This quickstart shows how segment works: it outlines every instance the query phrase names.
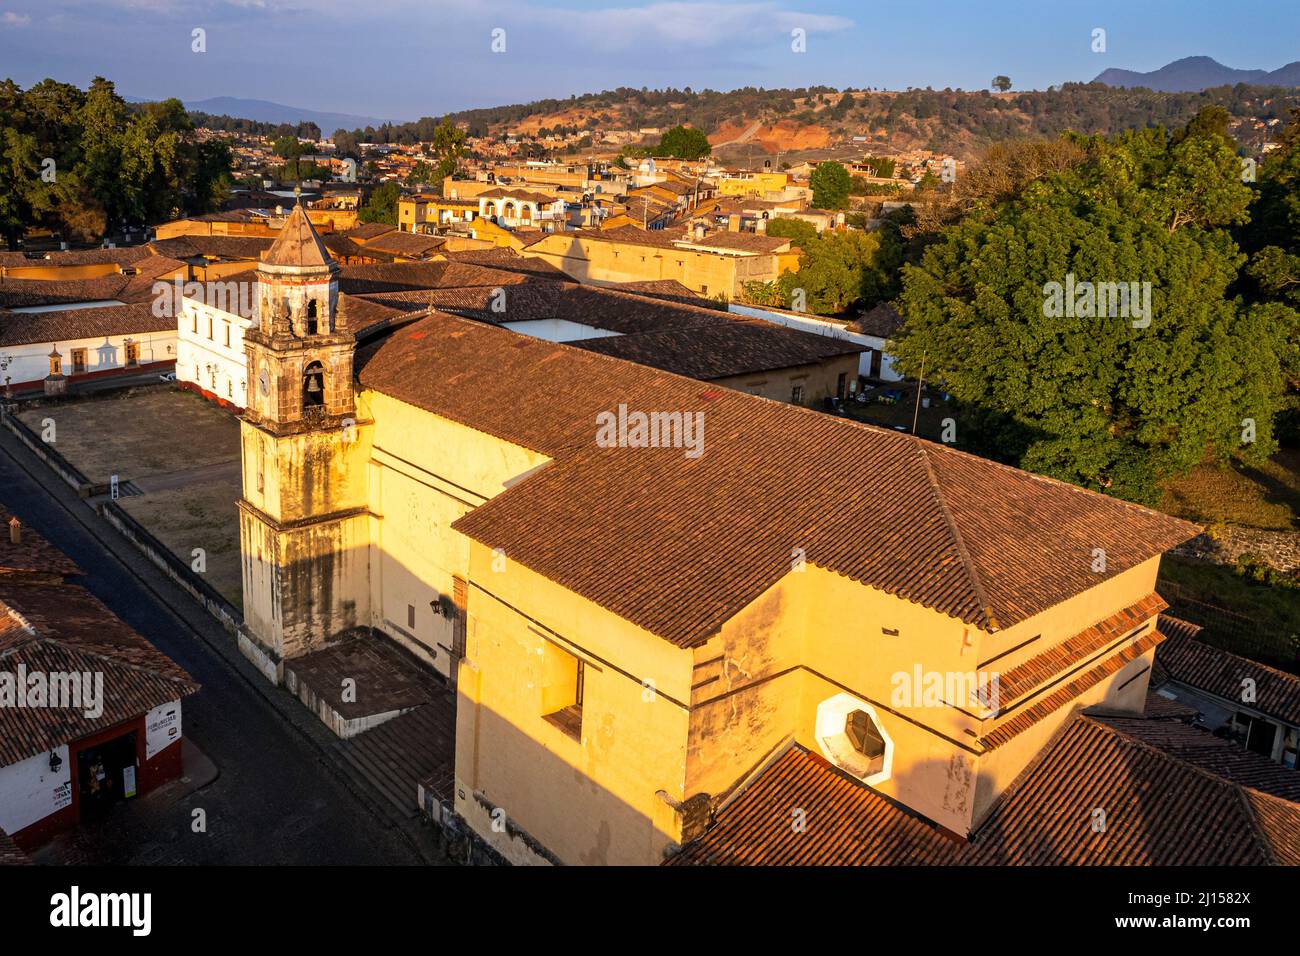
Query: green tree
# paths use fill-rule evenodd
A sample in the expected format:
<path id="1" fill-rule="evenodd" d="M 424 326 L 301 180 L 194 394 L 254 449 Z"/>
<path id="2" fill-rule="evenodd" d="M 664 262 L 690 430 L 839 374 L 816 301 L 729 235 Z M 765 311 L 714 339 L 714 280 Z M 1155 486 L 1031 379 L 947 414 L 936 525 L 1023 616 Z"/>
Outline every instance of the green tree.
<path id="1" fill-rule="evenodd" d="M 805 248 L 817 240 L 818 234 L 816 228 L 810 223 L 800 220 L 781 217 L 770 219 L 767 226 L 767 236 L 792 239 L 794 245 Z"/>
<path id="2" fill-rule="evenodd" d="M 664 133 L 655 151 L 656 155 L 692 160 L 700 159 L 711 154 L 711 147 L 705 133 L 697 128 L 678 125 Z"/>
<path id="3" fill-rule="evenodd" d="M 1273 430 L 1291 360 L 1288 345 L 1300 327 L 1300 315 L 1277 303 L 1250 304 L 1228 293 L 1245 259 L 1228 230 L 1245 216 L 1251 193 L 1240 181 L 1240 165 L 1222 139 L 1200 127 L 1173 138 L 1157 127 L 1113 138 L 1081 140 L 1087 159 L 1028 183 L 1022 192 L 991 205 L 976 205 L 924 252 L 919 266 L 906 266 L 900 306 L 907 323 L 893 347 L 899 369 L 916 376 L 924 362 L 928 377 L 958 398 L 958 439 L 963 445 L 1042 473 L 1144 503 L 1159 501 L 1161 480 L 1186 471 L 1210 454 L 1259 462 L 1276 448 Z M 1089 312 L 1086 298 L 1076 298 L 1073 318 L 1061 314 L 1059 292 L 1070 283 L 1134 283 L 1130 310 Z M 1140 308 L 1145 289 L 1150 289 L 1149 312 Z"/>
<path id="4" fill-rule="evenodd" d="M 364 223 L 376 222 L 396 226 L 397 222 L 398 202 L 401 196 L 400 186 L 394 180 L 381 185 L 373 191 L 367 202 L 358 213 L 359 220 Z"/>
<path id="5" fill-rule="evenodd" d="M 835 210 L 847 208 L 852 185 L 850 175 L 844 166 L 835 161 L 825 161 L 818 164 L 810 178 L 810 185 L 813 191 L 813 206 L 818 209 Z"/>
<path id="6" fill-rule="evenodd" d="M 1006 92 L 1010 89 L 1012 84 L 1010 78 L 1004 75 L 999 75 L 994 77 L 991 83 L 992 88 L 996 89 L 1002 92 Z"/>
<path id="7" fill-rule="evenodd" d="M 898 271 L 902 260 L 902 245 L 894 228 L 886 227 L 872 232 L 844 231 L 823 233 L 804 244 L 798 271 L 782 275 L 775 284 L 776 296 L 785 307 L 825 315 L 843 314 L 853 307 L 870 307 L 893 296 L 897 290 Z"/>

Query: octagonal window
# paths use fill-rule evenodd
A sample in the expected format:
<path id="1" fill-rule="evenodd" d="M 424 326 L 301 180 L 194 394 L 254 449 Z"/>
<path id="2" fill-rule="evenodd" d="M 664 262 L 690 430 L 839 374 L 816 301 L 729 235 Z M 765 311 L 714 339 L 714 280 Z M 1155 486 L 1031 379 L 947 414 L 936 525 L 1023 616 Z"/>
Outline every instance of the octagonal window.
<path id="1" fill-rule="evenodd" d="M 817 707 L 815 737 L 823 755 L 838 768 L 870 784 L 881 783 L 890 777 L 894 745 L 871 705 L 847 693 L 839 693 L 821 702 Z"/>

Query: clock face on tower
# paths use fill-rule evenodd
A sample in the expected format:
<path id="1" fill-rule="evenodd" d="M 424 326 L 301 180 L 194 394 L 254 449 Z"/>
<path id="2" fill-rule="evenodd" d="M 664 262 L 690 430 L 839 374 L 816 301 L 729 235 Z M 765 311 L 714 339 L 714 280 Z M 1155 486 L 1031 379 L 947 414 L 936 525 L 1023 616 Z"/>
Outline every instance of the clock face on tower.
<path id="1" fill-rule="evenodd" d="M 268 395 L 270 390 L 270 373 L 267 365 L 264 361 L 260 368 L 258 376 L 258 384 L 261 393 L 264 397 Z"/>

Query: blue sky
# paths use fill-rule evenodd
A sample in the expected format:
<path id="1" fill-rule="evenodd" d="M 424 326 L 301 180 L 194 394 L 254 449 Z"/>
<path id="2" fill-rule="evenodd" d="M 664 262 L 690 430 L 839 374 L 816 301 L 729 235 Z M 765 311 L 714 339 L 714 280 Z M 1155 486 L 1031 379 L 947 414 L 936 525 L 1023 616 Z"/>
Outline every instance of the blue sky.
<path id="1" fill-rule="evenodd" d="M 558 3 L 482 0 L 0 0 L 0 74 L 27 86 L 47 76 L 84 86 L 95 74 L 108 76 L 128 96 L 198 99 L 222 95 L 271 100 L 296 106 L 398 119 L 621 86 L 734 88 L 739 86 L 984 87 L 995 74 L 1008 74 L 1017 88 L 1041 88 L 1066 81 L 1090 79 L 1108 66 L 1148 71 L 1183 56 L 1205 54 L 1233 67 L 1274 69 L 1300 56 L 1300 4 L 1292 0 L 1261 0 L 1248 9 L 1217 0 L 943 1 L 846 3 L 841 0 L 713 0 L 697 3 L 626 0 L 566 0 Z M 1091 31 L 1098 26 L 1107 31 L 1107 52 L 1091 52 Z M 207 52 L 191 52 L 191 30 L 206 29 Z M 807 32 L 807 52 L 791 52 L 791 29 Z M 506 52 L 492 53 L 491 34 L 504 28 Z"/>

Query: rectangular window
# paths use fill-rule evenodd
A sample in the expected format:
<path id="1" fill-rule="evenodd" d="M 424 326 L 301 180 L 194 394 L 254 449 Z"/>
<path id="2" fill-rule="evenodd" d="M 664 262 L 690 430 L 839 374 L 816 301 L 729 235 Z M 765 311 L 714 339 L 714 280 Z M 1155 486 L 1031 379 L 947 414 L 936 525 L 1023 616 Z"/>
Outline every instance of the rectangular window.
<path id="1" fill-rule="evenodd" d="M 192 313 L 192 332 L 197 336 L 198 324 L 198 313 Z"/>
<path id="2" fill-rule="evenodd" d="M 583 661 L 550 641 L 545 641 L 543 654 L 542 697 L 542 713 L 547 721 L 575 740 L 581 740 L 581 731 L 585 676 L 585 665 Z"/>
<path id="3" fill-rule="evenodd" d="M 847 380 L 847 373 L 839 373 L 837 381 L 837 397 L 841 399 L 846 398 Z"/>
<path id="4" fill-rule="evenodd" d="M 71 351 L 72 367 L 73 374 L 85 373 L 87 367 L 87 351 L 83 348 L 78 348 Z"/>
<path id="5" fill-rule="evenodd" d="M 126 360 L 126 365 L 130 367 L 138 366 L 140 363 L 140 348 L 138 343 L 130 342 L 124 343 Z"/>
<path id="6" fill-rule="evenodd" d="M 408 605 L 408 615 L 407 613 L 408 628 L 413 629 L 415 628 L 415 609 L 414 605 Z"/>
<path id="7" fill-rule="evenodd" d="M 231 346 L 231 324 L 227 321 L 224 325 L 225 347 L 230 348 Z"/>
<path id="8" fill-rule="evenodd" d="M 803 399 L 803 385 L 796 385 L 792 387 L 791 402 L 794 404 L 801 404 Z"/>

